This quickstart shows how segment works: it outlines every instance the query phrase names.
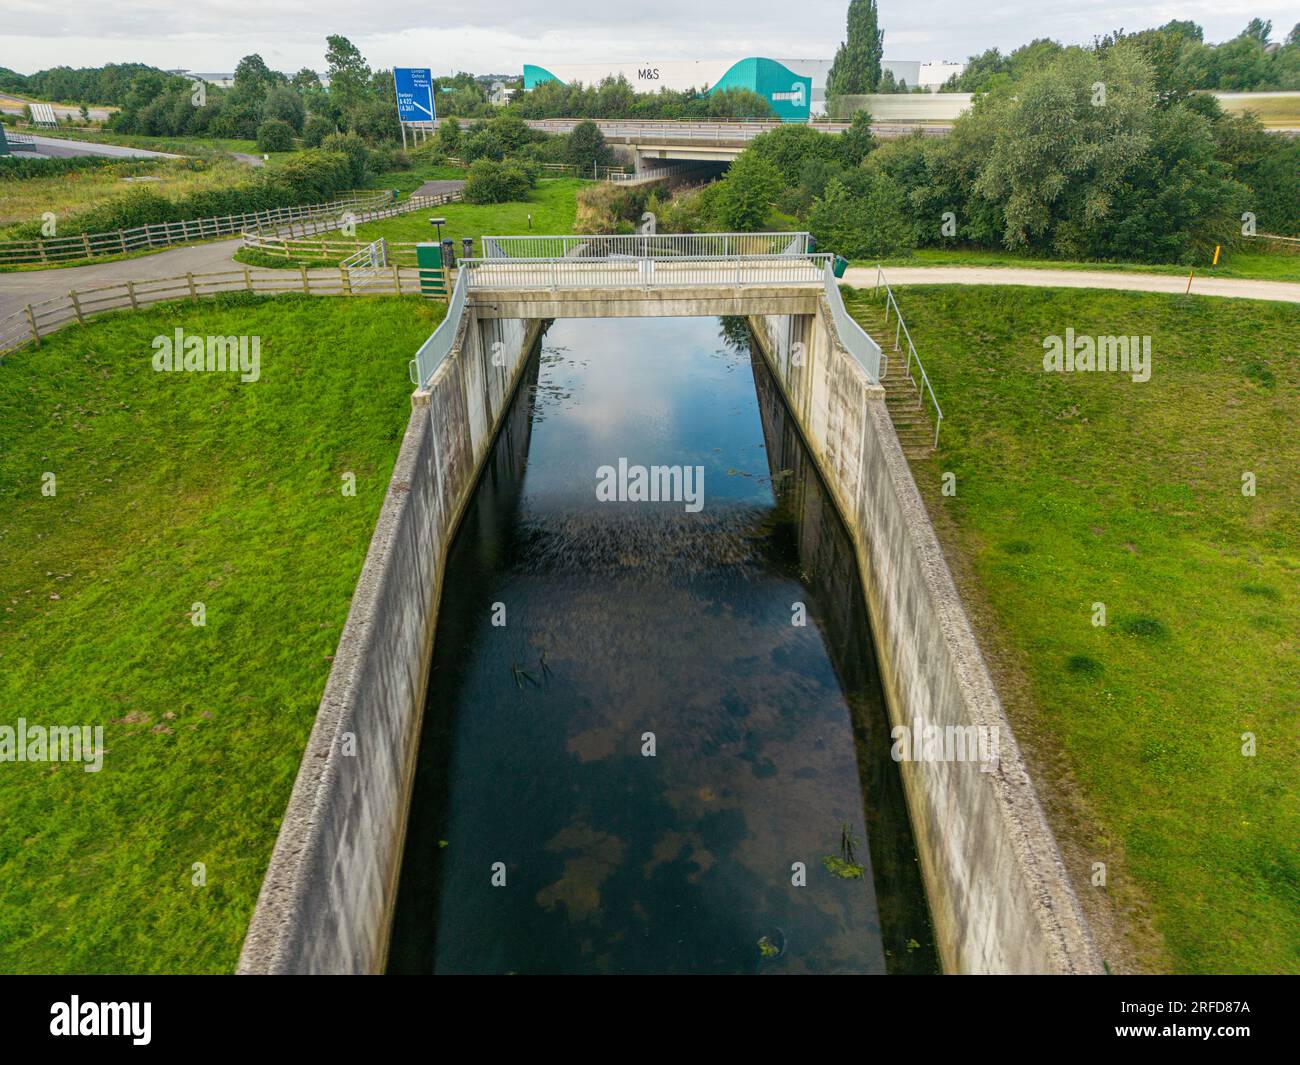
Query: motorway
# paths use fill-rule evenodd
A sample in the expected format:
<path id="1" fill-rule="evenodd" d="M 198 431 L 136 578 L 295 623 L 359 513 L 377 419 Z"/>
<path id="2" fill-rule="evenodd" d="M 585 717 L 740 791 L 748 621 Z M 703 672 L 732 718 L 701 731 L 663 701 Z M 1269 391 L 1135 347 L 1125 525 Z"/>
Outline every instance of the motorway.
<path id="1" fill-rule="evenodd" d="M 178 155 L 131 147 L 62 138 L 45 137 L 30 133 L 33 144 L 44 157 L 104 156 L 128 159 L 135 158 L 183 158 Z"/>
<path id="2" fill-rule="evenodd" d="M 725 122 L 653 121 L 635 120 L 593 120 L 607 137 L 620 138 L 626 141 L 699 141 L 715 143 L 743 143 L 763 133 L 789 124 L 776 121 L 761 120 Z M 942 136 L 952 129 L 951 123 L 872 123 L 872 130 L 880 138 L 889 139 L 908 135 L 919 130 L 928 136 Z M 531 128 L 551 133 L 566 133 L 571 131 L 582 119 L 540 119 L 526 121 Z M 847 129 L 850 124 L 842 122 L 815 122 L 810 127 L 821 132 L 837 134 Z"/>

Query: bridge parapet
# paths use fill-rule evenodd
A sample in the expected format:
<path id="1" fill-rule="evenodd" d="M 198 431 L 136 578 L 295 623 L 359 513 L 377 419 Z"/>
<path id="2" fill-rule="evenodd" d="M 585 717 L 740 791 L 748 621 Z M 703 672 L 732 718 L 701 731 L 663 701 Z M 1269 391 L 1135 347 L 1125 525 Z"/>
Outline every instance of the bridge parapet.
<path id="1" fill-rule="evenodd" d="M 571 317 L 759 315 L 808 315 L 825 302 L 843 345 L 875 384 L 884 373 L 884 357 L 878 345 L 848 315 L 841 301 L 830 255 L 813 253 L 808 232 L 769 233 L 483 236 L 484 258 L 462 260 L 446 318 L 411 362 L 411 380 L 418 388 L 428 381 L 449 349 L 467 307 L 480 319 L 542 319 Z"/>
<path id="2" fill-rule="evenodd" d="M 470 259 L 460 262 L 468 291 L 512 289 L 609 288 L 685 288 L 700 286 L 806 285 L 816 287 L 822 283 L 830 255 L 680 255 L 616 256 L 593 258 L 559 258 L 555 257 Z"/>
<path id="3" fill-rule="evenodd" d="M 813 251 L 813 243 L 809 232 L 744 232 L 661 234 L 657 233 L 619 234 L 495 236 L 483 236 L 481 242 L 485 259 L 596 258 L 618 257 L 689 258 L 729 256 L 806 256 Z"/>

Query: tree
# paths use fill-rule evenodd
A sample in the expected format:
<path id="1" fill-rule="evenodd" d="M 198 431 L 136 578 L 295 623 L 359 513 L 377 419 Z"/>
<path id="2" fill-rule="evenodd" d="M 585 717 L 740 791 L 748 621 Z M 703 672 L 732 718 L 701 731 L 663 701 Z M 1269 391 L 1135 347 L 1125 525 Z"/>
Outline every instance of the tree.
<path id="1" fill-rule="evenodd" d="M 951 76 L 942 87 L 942 91 L 975 93 L 985 91 L 991 78 L 995 75 L 1006 72 L 1008 68 L 1007 60 L 997 48 L 990 48 L 983 53 L 970 57 L 961 74 Z"/>
<path id="2" fill-rule="evenodd" d="M 1248 190 L 1230 177 L 1228 167 L 1215 159 L 1215 145 L 1209 122 L 1182 104 L 1150 113 L 1148 131 L 1149 145 L 1141 161 L 1131 166 L 1109 203 L 1104 225 L 1086 223 L 1082 212 L 1070 212 L 1054 229 L 1053 250 L 1075 258 L 1135 259 L 1186 263 L 1207 261 L 1216 243 L 1228 243 L 1239 235 L 1240 213 L 1248 207 Z"/>
<path id="3" fill-rule="evenodd" d="M 272 87 L 284 78 L 270 70 L 260 55 L 254 54 L 242 58 L 236 67 L 233 84 L 222 112 L 219 132 L 224 135 L 245 138 L 254 138 L 263 115 L 265 101 Z"/>
<path id="4" fill-rule="evenodd" d="M 729 168 L 723 180 L 718 183 L 714 202 L 718 221 L 727 229 L 733 231 L 751 231 L 763 229 L 773 202 L 783 187 L 782 176 L 772 164 L 749 149 L 739 155 Z"/>
<path id="5" fill-rule="evenodd" d="M 323 88 L 319 75 L 313 69 L 303 67 L 289 79 L 290 86 L 301 95 L 305 95 Z"/>
<path id="6" fill-rule="evenodd" d="M 459 121 L 455 116 L 439 119 L 437 139 L 439 149 L 447 155 L 456 155 L 462 146 L 462 131 Z"/>
<path id="7" fill-rule="evenodd" d="M 401 128 L 393 98 L 389 95 L 372 93 L 359 100 L 347 109 L 343 117 L 347 128 L 360 136 L 369 144 L 395 143 L 401 140 Z"/>
<path id="8" fill-rule="evenodd" d="M 331 35 L 326 37 L 327 43 L 326 57 L 330 96 L 340 113 L 345 112 L 365 96 L 372 74 L 371 69 L 358 49 L 345 36 Z"/>
<path id="9" fill-rule="evenodd" d="M 284 85 L 278 85 L 269 91 L 263 105 L 263 120 L 279 120 L 290 126 L 295 133 L 301 132 L 304 124 L 305 112 L 303 101 L 296 91 Z"/>
<path id="10" fill-rule="evenodd" d="M 883 53 L 883 32 L 878 27 L 878 14 L 875 0 L 850 0 L 847 18 L 847 41 L 841 43 L 835 55 L 827 80 L 827 95 L 831 97 L 874 93 L 881 77 L 881 60 Z"/>
<path id="11" fill-rule="evenodd" d="M 1252 18 L 1240 35 L 1257 41 L 1262 45 L 1268 45 L 1272 27 L 1271 20 L 1262 20 L 1258 18 Z"/>
<path id="12" fill-rule="evenodd" d="M 1248 112 L 1236 118 L 1220 116 L 1214 127 L 1217 144 L 1217 156 L 1250 191 L 1245 209 L 1256 214 L 1259 231 L 1289 234 L 1300 232 L 1300 141 L 1268 132 L 1253 113 Z"/>
<path id="13" fill-rule="evenodd" d="M 1194 20 L 1172 20 L 1159 28 L 1159 32 L 1182 36 L 1190 41 L 1203 42 L 1203 29 Z"/>
<path id="14" fill-rule="evenodd" d="M 771 165 L 786 185 L 792 185 L 798 181 L 806 160 L 814 158 L 836 159 L 839 149 L 837 139 L 820 132 L 807 125 L 790 123 L 756 136 L 742 155 L 763 159 Z"/>
<path id="15" fill-rule="evenodd" d="M 596 123 L 590 120 L 584 120 L 576 125 L 567 138 L 566 149 L 566 161 L 584 171 L 590 171 L 593 163 L 606 167 L 612 162 L 613 153 Z"/>
<path id="16" fill-rule="evenodd" d="M 876 145 L 876 141 L 871 129 L 872 115 L 865 108 L 855 112 L 848 129 L 839 136 L 838 144 L 840 160 L 847 166 L 857 166 L 869 155 Z"/>
<path id="17" fill-rule="evenodd" d="M 234 85 L 238 87 L 242 84 L 250 87 L 256 85 L 264 86 L 263 91 L 275 80 L 273 74 L 259 54 L 252 54 L 241 59 L 237 65 L 234 74 Z"/>
<path id="18" fill-rule="evenodd" d="M 995 140 L 974 187 L 977 193 L 1000 205 L 1003 221 L 1003 242 L 1007 248 L 1050 245 L 1053 229 L 1063 217 L 1072 217 L 1076 226 L 1102 225 L 1128 170 L 1140 161 L 1150 142 L 1149 123 L 1155 100 L 1150 69 L 1136 48 L 1126 45 L 1109 49 L 1100 56 L 1074 48 L 1015 84 L 1015 91 L 990 97 L 979 118 L 996 128 Z M 1104 86 L 1104 103 L 1099 105 L 1094 85 Z"/>
<path id="19" fill-rule="evenodd" d="M 1291 46 L 1300 47 L 1300 21 L 1289 31 L 1285 41 L 1287 46 Z"/>
<path id="20" fill-rule="evenodd" d="M 849 258 L 877 258 L 910 253 L 917 244 L 916 226 L 911 221 L 903 191 L 885 174 L 860 167 L 856 172 L 831 180 L 809 215 L 809 229 L 819 246 Z"/>

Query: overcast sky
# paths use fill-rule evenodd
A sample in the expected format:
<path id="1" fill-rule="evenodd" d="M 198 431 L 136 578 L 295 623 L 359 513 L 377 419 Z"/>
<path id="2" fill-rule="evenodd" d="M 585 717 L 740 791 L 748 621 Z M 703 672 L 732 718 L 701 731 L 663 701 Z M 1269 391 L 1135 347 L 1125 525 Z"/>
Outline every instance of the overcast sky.
<path id="1" fill-rule="evenodd" d="M 437 74 L 461 69 L 479 73 L 521 72 L 523 62 L 597 62 L 610 59 L 733 58 L 755 55 L 828 60 L 844 34 L 847 0 L 656 0 L 642 4 L 604 0 L 549 0 L 545 3 L 504 0 L 472 0 L 451 5 L 383 0 L 366 4 L 350 0 L 6 0 L 0 36 L 0 64 L 25 73 L 57 65 L 90 66 L 129 61 L 204 72 L 231 71 L 241 56 L 257 52 L 274 68 L 292 72 L 306 65 L 323 72 L 324 36 L 340 32 L 357 44 L 374 67 L 431 66 Z M 1212 42 L 1234 37 L 1253 16 L 1273 20 L 1275 40 L 1280 40 L 1300 16 L 1300 5 L 1269 0 L 1187 0 L 1177 3 L 1128 3 L 1105 0 L 1033 0 L 977 2 L 970 0 L 879 0 L 887 59 L 961 59 L 995 45 L 1005 51 L 1043 35 L 1068 43 L 1089 43 L 1095 34 L 1118 28 L 1137 31 L 1176 18 L 1197 20 Z"/>

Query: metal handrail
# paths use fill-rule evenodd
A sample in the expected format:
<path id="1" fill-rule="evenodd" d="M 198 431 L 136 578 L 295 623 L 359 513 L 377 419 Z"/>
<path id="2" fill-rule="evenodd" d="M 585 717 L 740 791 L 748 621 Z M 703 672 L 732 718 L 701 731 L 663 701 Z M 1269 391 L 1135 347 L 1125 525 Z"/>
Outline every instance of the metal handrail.
<path id="1" fill-rule="evenodd" d="M 745 286 L 783 284 L 819 284 L 832 257 L 822 254 L 799 256 L 773 254 L 765 255 L 616 255 L 597 257 L 575 257 L 485 258 L 461 260 L 461 272 L 470 290 L 555 289 L 563 287 L 595 289 L 616 287 L 659 288 L 714 284 Z"/>
<path id="2" fill-rule="evenodd" d="M 896 299 L 883 272 L 883 267 L 878 263 L 876 283 L 874 291 L 878 293 L 882 283 L 886 290 L 885 323 L 889 321 L 889 308 L 893 307 L 897 323 L 896 330 L 895 351 L 901 350 L 900 342 L 902 337 L 906 337 L 908 348 L 908 355 L 904 370 L 905 375 L 916 391 L 918 399 L 917 406 L 919 410 L 924 404 L 924 395 L 910 371 L 911 361 L 915 360 L 919 373 L 935 409 L 936 419 L 934 445 L 937 449 L 940 427 L 944 417 L 927 374 L 904 321 Z"/>
<path id="3" fill-rule="evenodd" d="M 482 237 L 483 257 L 491 259 L 536 258 L 583 256 L 599 258 L 620 254 L 642 257 L 676 255 L 694 257 L 708 255 L 763 254 L 779 253 L 792 256 L 808 255 L 810 235 L 804 231 L 789 232 L 709 233 L 669 234 L 663 233 L 499 236 L 489 235 Z M 756 252 L 750 249 L 768 247 L 772 252 Z"/>
<path id="4" fill-rule="evenodd" d="M 408 370 L 411 381 L 418 389 L 428 384 L 435 371 L 451 350 L 458 332 L 466 301 L 467 287 L 467 270 L 461 269 L 454 284 L 446 315 L 443 320 L 410 361 Z"/>
<path id="5" fill-rule="evenodd" d="M 832 263 L 828 262 L 824 268 L 824 284 L 826 297 L 839 338 L 845 349 L 850 352 L 867 373 L 872 383 L 879 384 L 887 370 L 887 357 L 873 338 L 854 320 L 845 307 L 839 290 Z"/>

